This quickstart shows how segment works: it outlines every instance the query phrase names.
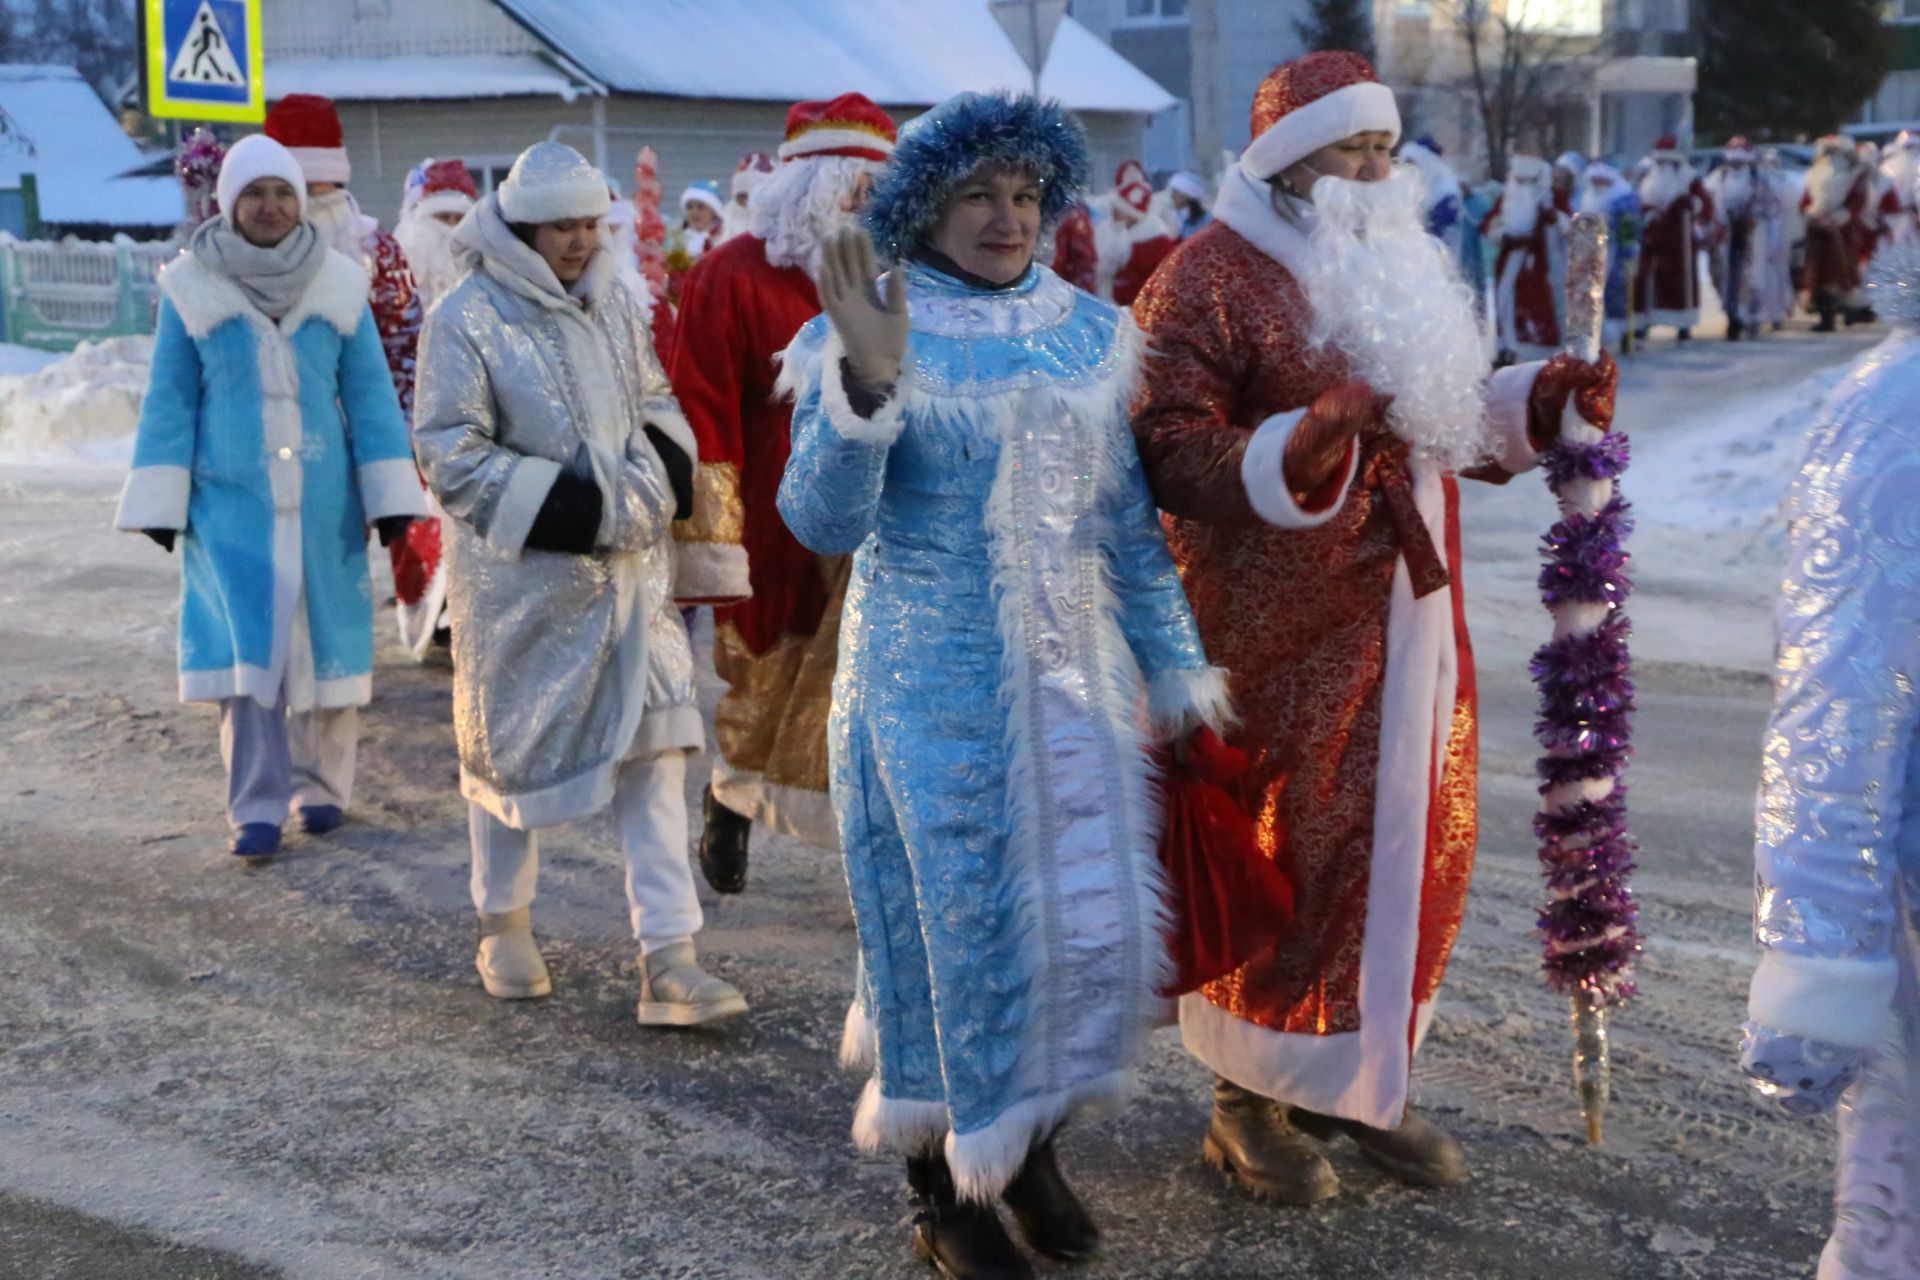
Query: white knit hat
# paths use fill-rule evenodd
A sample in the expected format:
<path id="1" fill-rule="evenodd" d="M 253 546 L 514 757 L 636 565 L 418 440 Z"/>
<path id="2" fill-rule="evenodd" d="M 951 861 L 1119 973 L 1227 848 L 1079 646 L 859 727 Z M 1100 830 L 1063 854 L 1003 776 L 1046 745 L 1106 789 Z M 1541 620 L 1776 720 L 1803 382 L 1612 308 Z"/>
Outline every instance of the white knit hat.
<path id="1" fill-rule="evenodd" d="M 217 180 L 216 193 L 223 217 L 232 225 L 233 213 L 240 194 L 250 183 L 264 177 L 278 177 L 289 183 L 297 193 L 300 217 L 304 219 L 307 212 L 307 194 L 306 181 L 299 162 L 285 146 L 262 133 L 242 138 L 226 155 Z"/>
<path id="2" fill-rule="evenodd" d="M 538 142 L 521 153 L 496 191 L 501 212 L 509 223 L 538 224 L 567 219 L 604 217 L 612 204 L 606 180 L 577 150 L 551 140 Z"/>

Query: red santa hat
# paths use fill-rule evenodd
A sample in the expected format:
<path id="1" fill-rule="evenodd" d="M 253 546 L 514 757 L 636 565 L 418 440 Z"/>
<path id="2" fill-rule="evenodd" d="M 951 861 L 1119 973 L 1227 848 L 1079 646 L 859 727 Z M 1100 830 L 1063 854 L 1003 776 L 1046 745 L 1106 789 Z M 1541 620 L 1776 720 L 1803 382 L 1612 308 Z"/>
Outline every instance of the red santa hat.
<path id="1" fill-rule="evenodd" d="M 1130 159 L 1122 163 L 1116 172 L 1115 182 L 1117 198 L 1140 215 L 1146 214 L 1151 204 L 1153 189 L 1144 167 L 1139 161 Z"/>
<path id="2" fill-rule="evenodd" d="M 1252 140 L 1241 156 L 1241 167 L 1255 179 L 1269 179 L 1319 149 L 1362 132 L 1382 131 L 1396 143 L 1402 127 L 1392 91 L 1379 82 L 1366 58 L 1348 51 L 1323 51 L 1311 53 L 1275 68 L 1256 90 L 1251 113 Z"/>
<path id="3" fill-rule="evenodd" d="M 893 152 L 897 134 L 893 119 L 862 94 L 847 93 L 829 101 L 799 102 L 789 109 L 785 138 L 777 151 L 782 162 L 805 157 L 848 156 L 885 164 Z"/>
<path id="4" fill-rule="evenodd" d="M 1815 145 L 1816 157 L 1839 153 L 1852 154 L 1852 145 L 1849 139 L 1837 134 L 1831 134 L 1819 138 Z"/>
<path id="5" fill-rule="evenodd" d="M 345 184 L 350 181 L 351 170 L 338 115 L 333 102 L 326 97 L 309 94 L 292 94 L 277 101 L 267 113 L 264 124 L 264 133 L 287 148 L 299 163 L 307 181 Z"/>
<path id="6" fill-rule="evenodd" d="M 477 203 L 480 195 L 462 160 L 456 159 L 431 160 L 425 167 L 422 187 L 414 207 L 424 215 L 451 213 L 463 214 Z"/>
<path id="7" fill-rule="evenodd" d="M 1652 153 L 1654 159 L 1676 161 L 1682 158 L 1677 139 L 1674 135 L 1666 134 L 1656 139 Z"/>
<path id="8" fill-rule="evenodd" d="M 766 152 L 754 151 L 742 155 L 731 181 L 729 194 L 736 199 L 744 194 L 749 194 L 774 170 L 774 161 Z"/>

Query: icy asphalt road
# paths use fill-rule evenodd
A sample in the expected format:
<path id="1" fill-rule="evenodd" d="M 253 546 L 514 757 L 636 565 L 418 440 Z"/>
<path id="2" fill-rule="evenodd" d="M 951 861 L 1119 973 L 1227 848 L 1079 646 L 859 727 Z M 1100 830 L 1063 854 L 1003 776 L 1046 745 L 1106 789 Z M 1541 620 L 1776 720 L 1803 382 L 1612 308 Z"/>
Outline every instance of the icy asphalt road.
<path id="1" fill-rule="evenodd" d="M 833 1066 L 854 943 L 835 857 L 762 838 L 748 895 L 709 904 L 704 954 L 754 1002 L 751 1017 L 713 1032 L 645 1033 L 631 1022 L 632 974 L 609 829 L 594 823 L 552 842 L 535 916 L 558 986 L 549 1002 L 504 1006 L 482 996 L 472 973 L 464 813 L 455 793 L 446 672 L 404 664 L 383 626 L 377 701 L 367 716 L 356 821 L 324 843 L 297 838 L 271 868 L 240 869 L 223 853 L 213 716 L 172 700 L 175 560 L 105 527 L 119 477 L 91 470 L 0 469 L 0 1280 L 215 1280 L 360 1277 L 911 1277 L 900 1170 L 856 1154 L 846 1135 L 856 1084 Z M 1418 1082 L 1418 1097 L 1467 1141 L 1476 1176 L 1445 1194 L 1407 1191 L 1337 1150 L 1343 1194 L 1314 1211 L 1279 1211 L 1239 1196 L 1198 1160 L 1207 1077 L 1163 1032 L 1138 1100 L 1120 1119 L 1067 1134 L 1067 1165 L 1107 1228 L 1107 1249 L 1087 1277 L 1534 1279 L 1809 1276 L 1827 1221 L 1827 1127 L 1775 1120 L 1741 1089 L 1732 1059 L 1746 980 L 1750 798 L 1764 713 L 1766 550 L 1702 534 L 1717 560 L 1693 563 L 1694 536 L 1650 530 L 1642 554 L 1640 755 L 1633 778 L 1648 948 L 1641 1001 L 1619 1019 L 1608 1148 L 1585 1148 L 1567 1083 L 1565 1010 L 1538 982 L 1526 652 L 1546 626 L 1531 595 L 1532 545 L 1548 510 L 1534 479 L 1469 493 L 1466 533 L 1483 702 L 1483 851 L 1472 907 Z M 1622 419 L 1644 442 L 1853 356 L 1868 340 L 1796 338 L 1656 351 L 1629 370 Z"/>

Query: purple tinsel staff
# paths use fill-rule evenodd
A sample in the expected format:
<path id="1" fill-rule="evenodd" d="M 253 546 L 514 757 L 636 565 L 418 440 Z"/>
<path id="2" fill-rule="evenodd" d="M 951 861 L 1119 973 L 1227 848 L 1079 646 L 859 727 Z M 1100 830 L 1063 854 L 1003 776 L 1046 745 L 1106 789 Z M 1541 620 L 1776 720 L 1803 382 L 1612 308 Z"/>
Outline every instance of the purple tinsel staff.
<path id="1" fill-rule="evenodd" d="M 1547 983 L 1570 999 L 1576 1042 L 1575 1081 L 1590 1143 L 1600 1143 L 1609 1093 L 1608 1012 L 1634 996 L 1633 967 L 1642 948 L 1635 901 L 1627 884 L 1637 848 L 1627 830 L 1624 772 L 1630 752 L 1630 717 L 1635 705 L 1628 650 L 1630 623 L 1622 609 L 1631 589 L 1624 541 L 1631 528 L 1629 509 L 1615 483 L 1629 463 L 1628 441 L 1588 423 L 1570 401 L 1562 436 L 1543 462 L 1549 485 L 1560 505 L 1560 518 L 1543 538 L 1542 595 L 1554 621 L 1554 637 L 1537 651 L 1530 667 L 1542 701 L 1535 734 L 1547 752 L 1538 762 L 1543 803 L 1535 822 L 1549 898 L 1539 917 Z M 1607 256 L 1607 223 L 1596 214 L 1575 217 L 1568 246 L 1567 353 L 1588 362 L 1599 359 Z"/>

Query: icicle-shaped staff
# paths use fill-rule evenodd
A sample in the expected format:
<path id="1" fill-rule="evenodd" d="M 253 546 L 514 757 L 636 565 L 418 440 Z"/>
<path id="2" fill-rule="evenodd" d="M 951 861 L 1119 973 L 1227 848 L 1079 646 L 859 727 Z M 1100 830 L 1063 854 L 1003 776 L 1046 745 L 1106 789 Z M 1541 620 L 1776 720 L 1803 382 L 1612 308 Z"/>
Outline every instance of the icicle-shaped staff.
<path id="1" fill-rule="evenodd" d="M 1589 1141 L 1599 1144 L 1609 1095 L 1608 1013 L 1634 995 L 1633 967 L 1643 945 L 1636 926 L 1637 908 L 1627 884 L 1636 848 L 1626 829 L 1625 769 L 1633 704 L 1624 604 L 1631 589 L 1623 541 L 1632 526 L 1615 481 L 1629 463 L 1626 438 L 1595 426 L 1581 414 L 1577 397 L 1568 403 L 1561 436 L 1543 464 L 1561 516 L 1544 538 L 1541 588 L 1554 622 L 1553 639 L 1535 653 L 1531 670 L 1542 699 L 1536 734 L 1547 753 L 1538 763 L 1544 805 L 1535 822 L 1549 898 L 1539 917 L 1548 984 L 1569 997 L 1576 1040 L 1574 1075 Z M 1573 220 L 1568 251 L 1567 354 L 1590 363 L 1600 359 L 1607 257 L 1607 223 L 1597 214 L 1580 214 Z"/>
<path id="2" fill-rule="evenodd" d="M 661 211 L 662 190 L 657 173 L 658 158 L 652 146 L 642 146 L 636 154 L 634 204 L 636 212 L 637 251 L 640 268 L 656 298 L 666 297 L 667 277 L 665 266 L 667 230 Z"/>

